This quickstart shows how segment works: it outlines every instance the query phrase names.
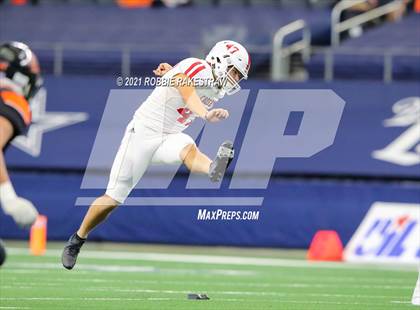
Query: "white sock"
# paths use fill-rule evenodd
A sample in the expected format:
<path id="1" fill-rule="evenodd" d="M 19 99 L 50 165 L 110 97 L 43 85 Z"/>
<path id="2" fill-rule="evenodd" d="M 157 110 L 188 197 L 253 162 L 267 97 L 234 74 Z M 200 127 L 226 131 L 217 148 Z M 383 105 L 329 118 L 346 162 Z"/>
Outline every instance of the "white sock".
<path id="1" fill-rule="evenodd" d="M 6 182 L 0 184 L 0 202 L 3 206 L 5 201 L 17 198 L 17 196 L 12 184 L 11 183 L 10 181 L 6 181 Z"/>

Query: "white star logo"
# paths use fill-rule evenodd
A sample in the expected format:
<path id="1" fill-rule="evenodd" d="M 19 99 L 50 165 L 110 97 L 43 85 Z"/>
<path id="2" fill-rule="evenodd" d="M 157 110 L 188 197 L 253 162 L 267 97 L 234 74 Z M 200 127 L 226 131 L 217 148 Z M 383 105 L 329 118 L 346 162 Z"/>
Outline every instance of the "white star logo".
<path id="1" fill-rule="evenodd" d="M 46 89 L 41 89 L 31 103 L 32 111 L 32 118 L 33 122 L 30 126 L 26 135 L 17 137 L 13 140 L 12 145 L 26 153 L 34 157 L 40 156 L 42 147 L 43 134 L 47 132 L 82 122 L 86 121 L 89 116 L 87 113 L 79 112 L 46 112 Z"/>

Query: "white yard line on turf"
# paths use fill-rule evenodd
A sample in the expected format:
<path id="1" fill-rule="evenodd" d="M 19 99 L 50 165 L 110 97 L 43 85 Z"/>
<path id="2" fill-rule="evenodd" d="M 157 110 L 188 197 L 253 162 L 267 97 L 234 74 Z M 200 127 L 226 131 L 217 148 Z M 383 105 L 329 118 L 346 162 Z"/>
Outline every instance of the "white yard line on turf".
<path id="1" fill-rule="evenodd" d="M 289 297 L 291 296 L 296 297 L 301 297 L 308 296 L 313 297 L 336 298 L 341 298 L 364 299 L 362 298 L 371 299 L 382 299 L 397 298 L 401 298 L 401 296 L 375 295 L 347 294 L 338 294 L 316 293 L 306 293 L 302 292 L 296 293 L 284 293 L 273 291 L 212 291 L 206 290 L 206 293 L 212 294 L 225 295 L 236 295 L 259 296 L 266 296 Z M 110 292 L 131 293 L 135 293 L 168 294 L 186 294 L 191 293 L 191 291 L 183 290 L 167 290 L 145 289 L 118 289 L 114 287 L 110 287 L 104 288 L 99 287 L 97 288 L 85 288 L 82 290 L 88 291 L 99 292 L 97 291 L 105 292 L 109 291 Z M 408 287 L 403 290 L 412 288 Z M 286 287 L 288 286 L 284 285 Z"/>
<path id="2" fill-rule="evenodd" d="M 338 285 L 354 283 L 358 287 L 363 285 L 371 287 L 373 285 L 390 286 L 401 287 L 401 284 L 407 284 L 407 279 L 403 278 L 385 278 L 375 276 L 373 279 L 369 274 L 368 278 L 362 278 L 362 275 L 358 277 L 346 277 L 342 279 L 335 277 L 322 277 L 322 284 L 320 284 L 319 274 L 312 275 L 310 274 L 289 276 L 282 274 L 282 282 L 297 283 L 292 281 L 305 281 L 305 285 L 316 287 L 319 285 L 327 286 L 330 285 Z M 184 284 L 195 285 L 206 284 L 206 282 L 201 281 L 197 282 L 188 280 L 189 281 L 158 280 L 160 281 L 150 280 L 139 280 L 133 279 L 127 280 L 120 280 L 104 278 L 94 278 L 91 273 L 79 270 L 77 274 L 84 274 L 88 273 L 91 275 L 86 280 L 79 277 L 74 279 L 68 278 L 64 279 L 50 278 L 46 278 L 44 274 L 44 279 L 48 279 L 48 282 L 55 286 L 55 283 L 79 282 L 102 283 L 121 283 L 144 284 L 157 284 L 161 283 L 174 284 Z M 233 282 L 216 282 L 212 281 L 212 285 L 221 285 L 257 287 L 275 287 L 279 285 L 278 283 L 271 283 Z M 2 270 L 3 273 L 45 273 L 42 270 L 37 270 L 8 268 Z M 8 280 L 13 280 L 17 282 L 21 278 L 8 276 Z M 165 273 L 167 269 L 160 269 Z"/>
<path id="3" fill-rule="evenodd" d="M 110 265 L 88 264 L 78 264 L 76 268 L 82 270 L 108 272 L 129 272 L 127 273 L 136 272 L 141 272 L 146 273 L 157 272 L 157 268 L 150 266 L 130 266 Z M 61 264 L 57 263 L 16 263 L 12 262 L 7 264 L 8 266 L 14 268 L 41 269 L 61 269 L 63 268 Z"/>
<path id="4" fill-rule="evenodd" d="M 305 293 L 295 294 L 283 293 L 272 291 L 208 291 L 207 289 L 206 293 L 212 294 L 227 295 L 236 295 L 259 296 L 272 296 L 285 297 L 290 296 L 305 296 L 318 297 L 335 298 L 340 297 L 347 298 L 345 297 L 356 298 L 399 298 L 400 296 L 396 297 L 369 295 L 356 295 L 334 294 L 318 293 L 320 294 L 312 293 Z M 85 288 L 86 291 L 108 291 L 126 293 L 143 293 L 166 294 L 187 294 L 192 292 L 185 290 L 166 290 L 144 289 L 123 289 L 109 288 L 103 289 L 89 288 Z"/>
<path id="5" fill-rule="evenodd" d="M 227 287 L 232 286 L 236 287 L 259 288 L 269 288 L 273 289 L 278 288 L 335 288 L 339 284 L 327 284 L 297 283 L 295 282 L 270 284 L 256 283 L 249 285 L 249 283 L 225 282 L 221 281 L 217 282 L 213 281 L 204 282 L 168 281 L 164 280 L 156 281 L 132 281 L 126 280 L 116 281 L 110 280 L 105 283 L 123 283 L 128 284 L 128 283 L 148 285 L 166 284 L 171 285 L 217 286 Z M 362 289 L 393 290 L 411 290 L 412 286 L 404 285 L 406 286 L 398 285 L 372 285 L 340 284 L 340 288 L 356 289 L 358 288 Z M 58 283 L 63 284 L 67 283 L 72 279 L 68 279 L 61 281 L 52 281 L 48 278 L 48 283 L 40 282 L 13 282 L 14 285 L 0 286 L 2 288 L 11 288 L 15 287 L 24 288 L 31 288 L 34 286 L 38 286 L 57 287 Z M 101 287 L 95 285 L 95 288 L 87 289 L 86 290 L 95 290 L 104 291 L 109 290 L 115 291 L 117 287 L 113 286 Z M 81 282 L 80 279 L 74 279 L 74 282 Z M 350 295 L 353 297 L 360 296 L 358 295 Z M 328 294 L 325 296 L 332 296 L 332 294 Z M 99 283 L 97 282 L 89 281 L 93 283 Z M 320 296 L 325 294 L 316 294 Z M 341 295 L 344 296 L 351 296 L 349 295 Z M 367 295 L 359 295 L 362 296 L 369 296 Z M 312 295 L 309 293 L 305 295 Z M 135 289 L 133 292 L 137 292 Z M 104 283 L 104 281 L 99 282 Z"/>
<path id="6" fill-rule="evenodd" d="M 84 271 L 114 272 L 119 273 L 124 272 L 131 273 L 135 272 L 152 273 L 179 274 L 187 274 L 192 275 L 199 274 L 233 276 L 254 276 L 259 272 L 247 270 L 212 269 L 200 270 L 191 268 L 187 269 L 179 268 L 175 269 L 165 268 L 157 268 L 150 266 L 138 266 L 93 264 L 77 264 L 76 269 Z M 29 269 L 30 273 L 34 271 L 30 269 L 38 270 L 37 271 L 45 270 L 62 270 L 63 268 L 61 264 L 57 263 L 18 263 L 10 262 L 7 266 L 12 268 L 4 270 L 13 274 L 15 270 L 18 273 L 24 273 L 21 269 Z"/>
<path id="7" fill-rule="evenodd" d="M 157 253 L 142 253 L 124 252 L 102 251 L 82 251 L 81 255 L 85 258 L 102 259 L 137 260 L 149 261 L 172 262 L 206 264 L 248 265 L 255 266 L 268 266 L 289 267 L 302 268 L 300 267 L 315 268 L 326 268 L 333 269 L 337 268 L 356 269 L 364 269 L 395 270 L 412 272 L 416 270 L 416 265 L 398 265 L 382 264 L 378 265 L 332 262 L 312 262 L 301 260 L 296 260 L 273 258 L 241 257 L 237 256 L 225 256 L 189 254 Z M 9 248 L 8 251 L 10 254 L 23 255 L 28 254 L 28 250 L 20 248 Z M 48 250 L 45 255 L 48 257 L 61 257 L 61 250 Z"/>
<path id="8" fill-rule="evenodd" d="M 77 300 L 84 301 L 119 301 L 156 301 L 156 298 L 128 298 L 124 297 L 120 298 L 110 297 L 111 298 L 91 297 L 79 297 L 81 298 L 73 297 L 9 297 L 0 297 L 0 300 L 9 301 L 73 301 Z M 228 301 L 235 302 L 254 302 L 258 303 L 267 302 L 280 302 L 283 304 L 293 304 L 328 305 L 347 305 L 370 306 L 383 306 L 385 303 L 374 303 L 352 302 L 321 301 L 315 301 L 293 300 L 282 299 L 274 300 L 273 299 L 267 300 L 253 300 L 231 299 L 217 298 L 217 301 L 222 302 Z M 168 298 L 165 300 L 175 300 L 179 301 L 179 298 Z"/>
<path id="9" fill-rule="evenodd" d="M 0 297 L 0 301 L 74 301 L 78 300 L 87 301 L 136 301 L 155 300 L 155 298 L 125 298 L 127 297 L 119 298 L 112 297 L 108 298 L 84 297 L 79 298 L 75 297 L 21 297 Z M 179 300 L 179 298 L 167 298 L 167 300 Z"/>

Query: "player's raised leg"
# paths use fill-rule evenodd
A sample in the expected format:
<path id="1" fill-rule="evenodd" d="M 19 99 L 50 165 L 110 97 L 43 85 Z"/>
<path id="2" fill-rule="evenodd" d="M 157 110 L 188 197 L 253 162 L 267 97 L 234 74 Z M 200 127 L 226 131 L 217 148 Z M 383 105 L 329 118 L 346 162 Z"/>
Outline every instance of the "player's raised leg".
<path id="1" fill-rule="evenodd" d="M 227 141 L 223 142 L 218 151 L 214 159 L 212 160 L 205 154 L 199 150 L 194 141 L 191 137 L 183 133 L 169 135 L 156 152 L 152 160 L 153 163 L 168 164 L 175 164 L 182 162 L 192 173 L 207 174 L 212 181 L 215 182 L 220 181 L 234 156 L 233 142 Z"/>
<path id="2" fill-rule="evenodd" d="M 212 161 L 210 158 L 200 151 L 198 147 L 194 144 L 189 144 L 182 149 L 180 157 L 185 166 L 193 173 L 204 174 L 209 174 L 210 168 Z"/>
<path id="3" fill-rule="evenodd" d="M 210 160 L 205 154 L 201 152 L 195 144 L 186 146 L 181 152 L 181 157 L 183 162 L 190 171 L 194 173 L 201 173 L 208 174 L 211 181 L 216 182 L 220 181 L 224 175 L 227 169 L 234 157 L 233 143 L 229 141 L 225 141 L 219 148 L 214 160 Z"/>

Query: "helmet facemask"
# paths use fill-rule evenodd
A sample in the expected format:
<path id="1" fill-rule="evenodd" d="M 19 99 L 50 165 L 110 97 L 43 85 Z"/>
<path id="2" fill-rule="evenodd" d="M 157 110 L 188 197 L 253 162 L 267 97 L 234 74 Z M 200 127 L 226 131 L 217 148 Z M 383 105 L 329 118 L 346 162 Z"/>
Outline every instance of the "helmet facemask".
<path id="1" fill-rule="evenodd" d="M 233 66 L 229 66 L 227 70 L 226 75 L 220 82 L 221 89 L 228 95 L 232 95 L 238 92 L 241 88 L 239 84 L 242 80 L 247 78 L 239 71 L 239 70 L 232 65 Z M 238 75 L 238 78 L 235 78 L 235 75 Z"/>
<path id="2" fill-rule="evenodd" d="M 216 83 L 216 86 L 220 89 L 220 93 L 224 94 L 231 95 L 239 91 L 242 88 L 238 85 L 243 79 L 247 79 L 250 62 L 249 54 L 243 46 L 236 42 L 227 40 L 216 43 L 207 56 L 206 61 L 211 65 Z"/>

